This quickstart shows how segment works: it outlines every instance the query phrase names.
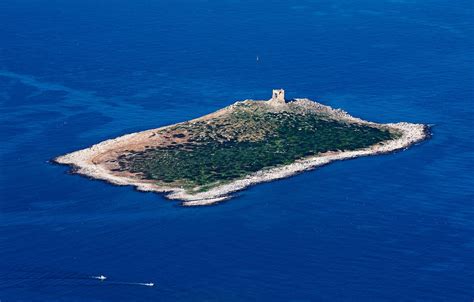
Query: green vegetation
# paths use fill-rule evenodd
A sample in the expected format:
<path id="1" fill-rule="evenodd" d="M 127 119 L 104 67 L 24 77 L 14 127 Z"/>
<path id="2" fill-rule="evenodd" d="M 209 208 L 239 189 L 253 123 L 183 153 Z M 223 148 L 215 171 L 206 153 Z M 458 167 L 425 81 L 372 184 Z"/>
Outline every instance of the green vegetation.
<path id="1" fill-rule="evenodd" d="M 352 150 L 368 147 L 382 141 L 393 139 L 397 135 L 385 129 L 363 125 L 341 122 L 322 115 L 284 111 L 274 112 L 263 110 L 249 110 L 243 108 L 221 117 L 199 122 L 178 124 L 163 131 L 162 135 L 175 139 L 186 139 L 183 141 L 174 141 L 164 146 L 121 155 L 118 159 L 121 168 L 134 173 L 138 173 L 147 179 L 152 179 L 158 182 L 184 186 L 190 189 L 206 190 L 218 184 L 240 178 L 262 169 L 289 164 L 298 159 L 327 151 Z"/>

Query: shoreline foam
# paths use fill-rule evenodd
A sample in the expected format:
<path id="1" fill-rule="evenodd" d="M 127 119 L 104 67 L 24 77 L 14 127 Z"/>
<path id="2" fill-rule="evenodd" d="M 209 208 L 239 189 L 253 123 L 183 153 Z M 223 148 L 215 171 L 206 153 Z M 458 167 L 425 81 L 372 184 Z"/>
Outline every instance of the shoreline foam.
<path id="1" fill-rule="evenodd" d="M 157 130 L 167 128 L 168 126 L 125 135 L 114 139 L 110 139 L 94 145 L 88 148 L 77 151 L 55 158 L 53 162 L 73 166 L 72 172 L 93 178 L 103 180 L 116 185 L 130 185 L 135 186 L 137 190 L 166 193 L 165 197 L 176 200 L 182 200 L 184 206 L 210 205 L 231 198 L 230 193 L 242 190 L 250 186 L 260 183 L 285 178 L 301 172 L 325 165 L 333 161 L 351 159 L 357 157 L 389 153 L 404 149 L 427 138 L 429 127 L 423 124 L 414 124 L 405 122 L 385 124 L 378 124 L 350 116 L 347 112 L 327 106 L 305 99 L 299 99 L 295 101 L 308 105 L 310 101 L 315 106 L 326 110 L 339 119 L 354 123 L 359 123 L 369 125 L 382 126 L 402 133 L 399 138 L 377 144 L 370 147 L 358 150 L 326 153 L 297 160 L 292 164 L 261 170 L 240 179 L 212 188 L 207 191 L 192 194 L 187 192 L 182 188 L 159 186 L 150 181 L 114 175 L 111 171 L 99 165 L 93 163 L 92 159 L 98 155 L 117 146 L 122 143 Z"/>

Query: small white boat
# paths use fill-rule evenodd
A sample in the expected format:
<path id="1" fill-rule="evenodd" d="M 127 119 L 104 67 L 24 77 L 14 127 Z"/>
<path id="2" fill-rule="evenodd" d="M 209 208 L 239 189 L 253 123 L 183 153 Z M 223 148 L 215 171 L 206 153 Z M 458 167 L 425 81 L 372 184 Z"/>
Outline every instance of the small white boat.
<path id="1" fill-rule="evenodd" d="M 103 281 L 107 279 L 107 277 L 103 275 L 99 275 L 101 276 L 93 276 L 94 279 L 97 279 Z"/>

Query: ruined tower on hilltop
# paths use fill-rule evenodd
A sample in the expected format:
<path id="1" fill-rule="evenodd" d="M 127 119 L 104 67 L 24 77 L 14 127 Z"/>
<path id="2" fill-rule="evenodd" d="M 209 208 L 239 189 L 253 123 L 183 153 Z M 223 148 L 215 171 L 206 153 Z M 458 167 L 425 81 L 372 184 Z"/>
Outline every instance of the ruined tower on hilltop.
<path id="1" fill-rule="evenodd" d="M 273 89 L 272 93 L 272 97 L 270 100 L 272 103 L 277 104 L 284 104 L 285 102 L 285 93 L 283 89 Z"/>

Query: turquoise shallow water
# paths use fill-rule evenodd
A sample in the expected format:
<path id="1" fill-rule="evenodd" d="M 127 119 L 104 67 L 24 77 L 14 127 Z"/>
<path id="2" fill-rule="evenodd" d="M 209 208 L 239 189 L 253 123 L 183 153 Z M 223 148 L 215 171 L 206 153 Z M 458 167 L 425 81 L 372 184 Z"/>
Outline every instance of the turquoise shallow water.
<path id="1" fill-rule="evenodd" d="M 7 301 L 470 301 L 473 297 L 474 264 L 473 95 L 473 9 L 471 1 L 304 1 L 80 1 L 63 3 L 40 0 L 1 1 L 0 6 L 0 170 L 0 300 Z M 284 180 L 258 185 L 236 194 L 236 198 L 216 206 L 186 209 L 158 194 L 136 192 L 133 188 L 114 186 L 67 173 L 68 168 L 49 163 L 51 158 L 122 134 L 188 120 L 245 98 L 268 99 L 272 88 L 285 88 L 288 97 L 307 97 L 376 122 L 408 121 L 434 124 L 432 139 L 403 152 L 340 162 Z M 103 274 L 110 278 L 104 283 L 88 277 Z M 146 287 L 126 282 L 154 282 L 156 287 Z"/>

